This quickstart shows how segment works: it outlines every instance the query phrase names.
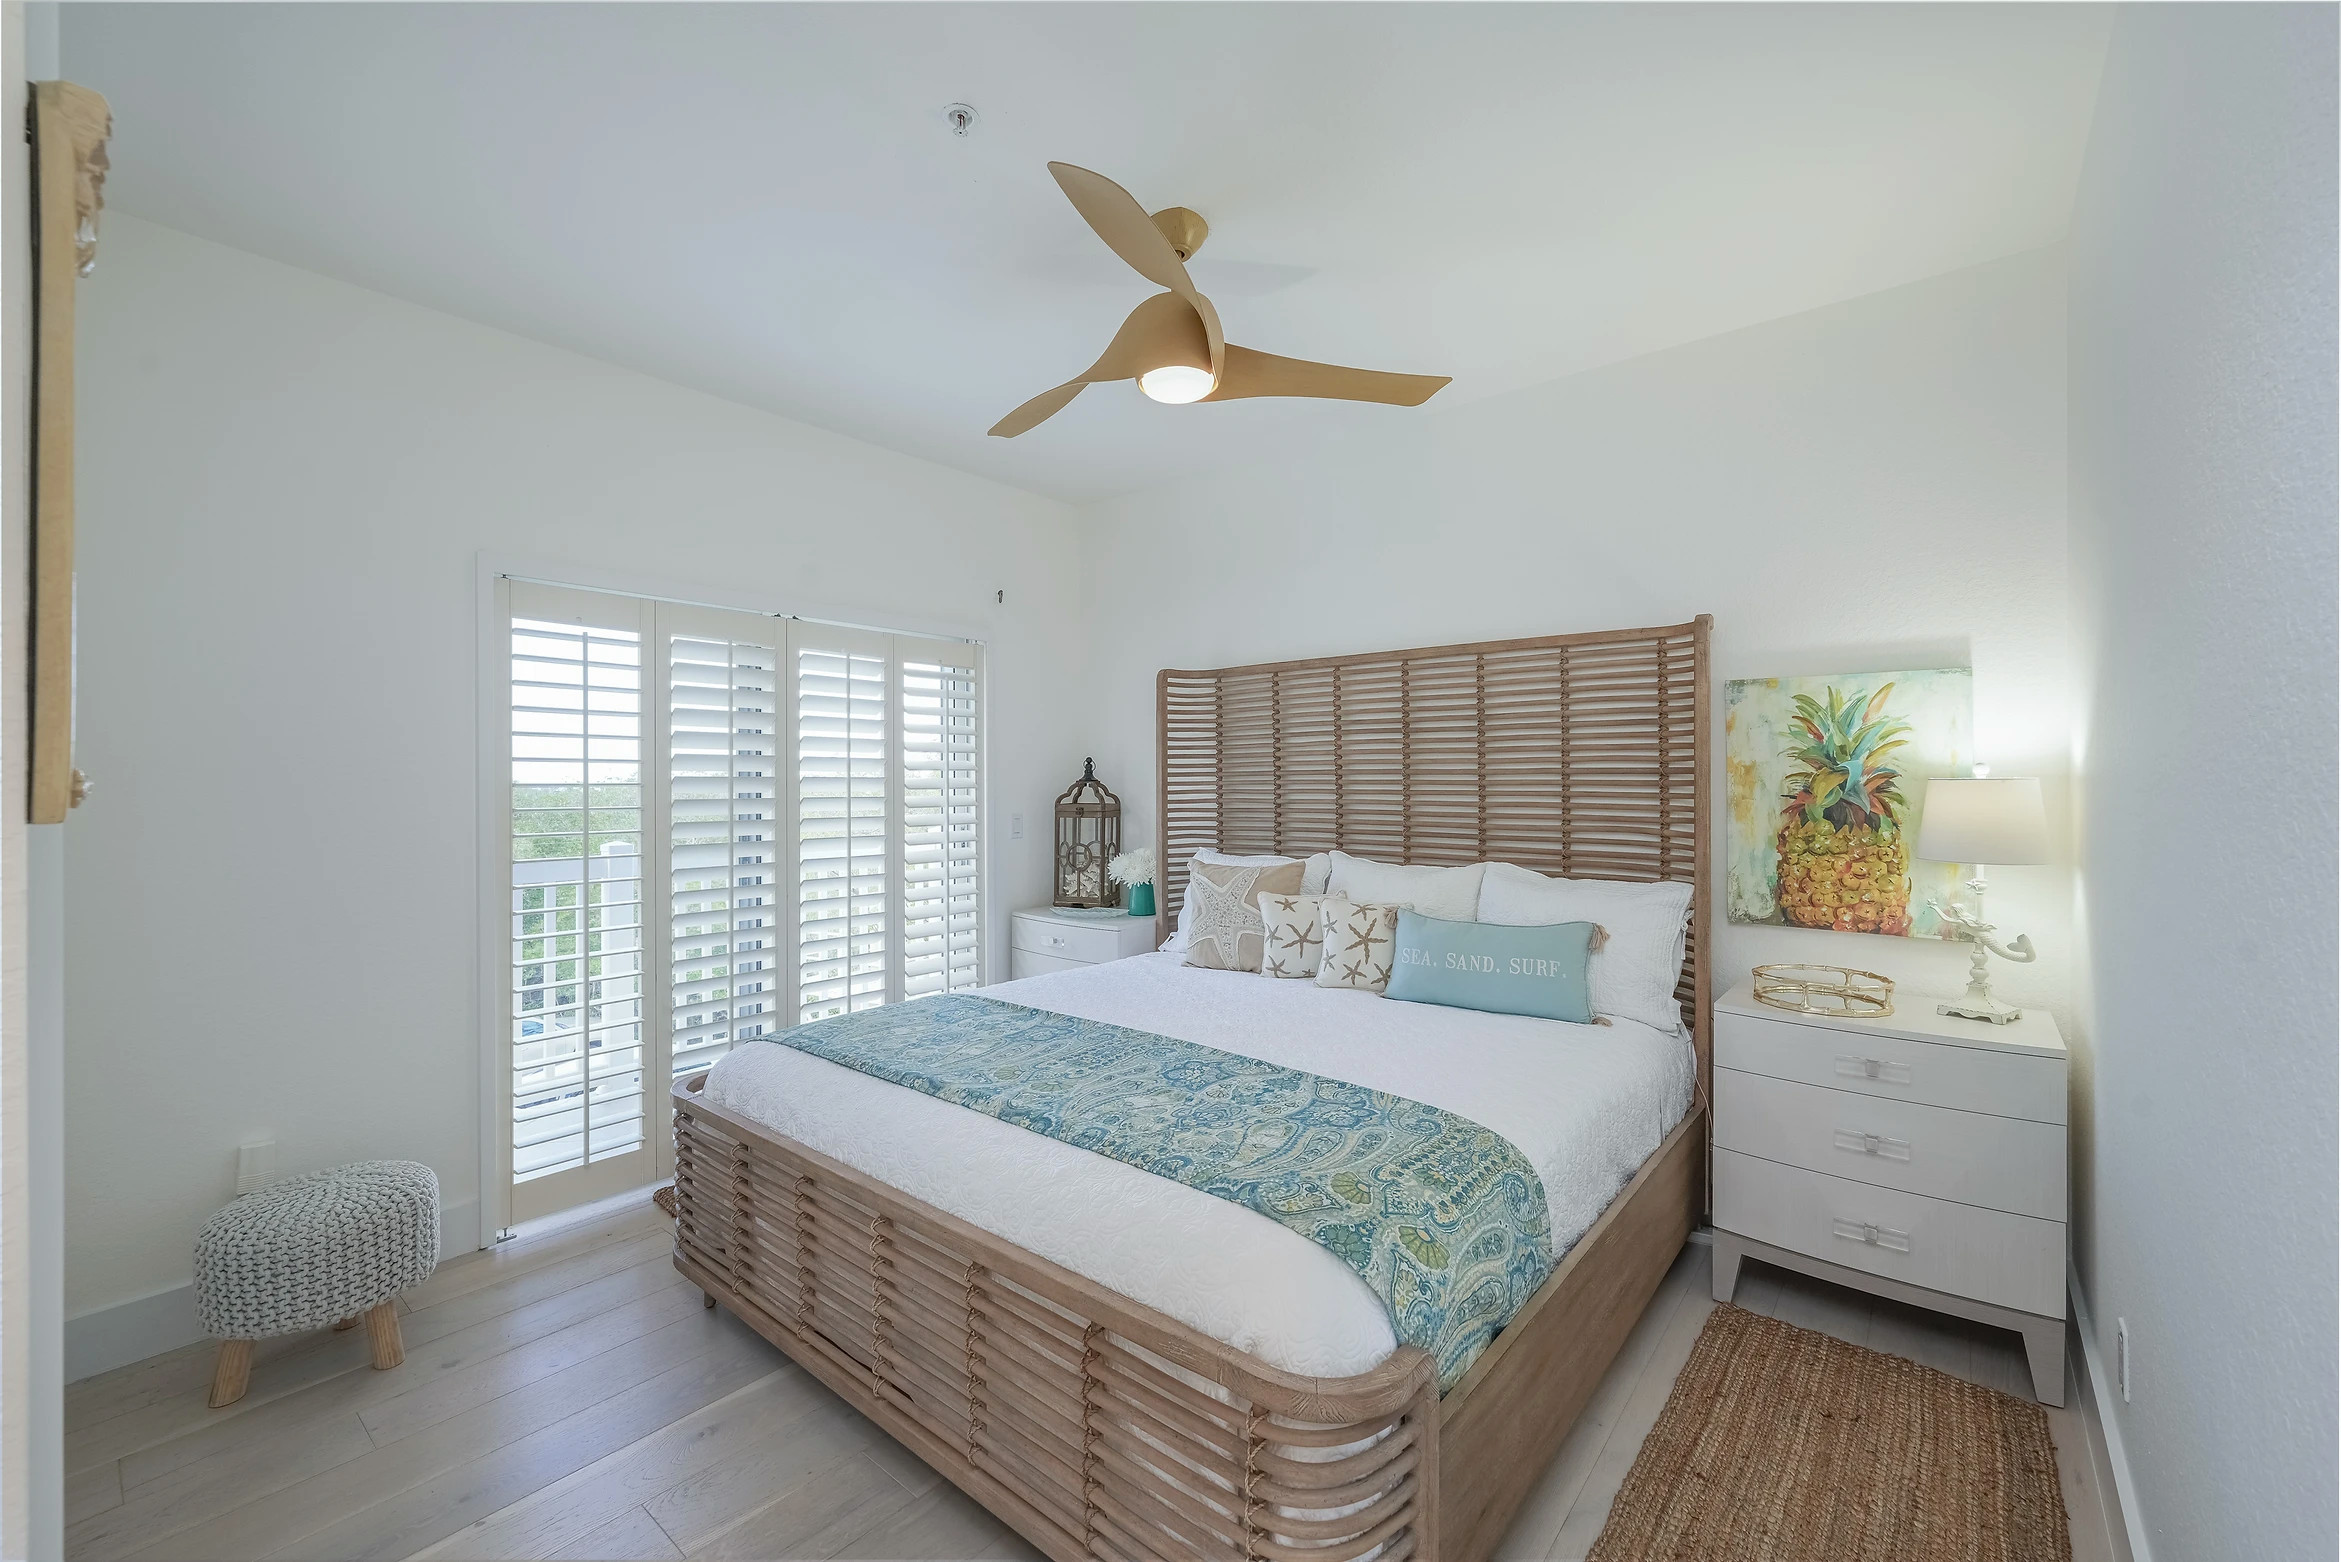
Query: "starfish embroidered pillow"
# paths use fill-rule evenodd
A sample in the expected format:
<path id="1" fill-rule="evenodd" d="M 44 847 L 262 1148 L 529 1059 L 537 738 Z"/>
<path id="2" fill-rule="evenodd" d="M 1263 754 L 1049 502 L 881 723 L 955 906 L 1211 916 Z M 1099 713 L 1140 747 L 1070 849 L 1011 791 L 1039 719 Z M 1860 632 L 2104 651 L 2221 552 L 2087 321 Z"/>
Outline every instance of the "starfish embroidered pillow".
<path id="1" fill-rule="evenodd" d="M 1321 909 L 1325 896 L 1304 894 L 1262 894 L 1257 897 L 1266 933 L 1261 968 L 1262 975 L 1285 978 L 1314 978 L 1319 972 L 1323 947 Z"/>
<path id="2" fill-rule="evenodd" d="M 1389 905 L 1359 904 L 1328 896 L 1322 905 L 1323 955 L 1316 981 L 1321 986 L 1383 993 L 1391 977 L 1399 907 Z"/>
<path id="3" fill-rule="evenodd" d="M 1263 895 L 1297 895 L 1302 887 L 1303 863 L 1294 861 L 1272 866 L 1244 866 L 1194 862 L 1186 892 L 1194 911 L 1183 963 L 1204 968 L 1260 972 L 1267 933 L 1257 899 Z"/>

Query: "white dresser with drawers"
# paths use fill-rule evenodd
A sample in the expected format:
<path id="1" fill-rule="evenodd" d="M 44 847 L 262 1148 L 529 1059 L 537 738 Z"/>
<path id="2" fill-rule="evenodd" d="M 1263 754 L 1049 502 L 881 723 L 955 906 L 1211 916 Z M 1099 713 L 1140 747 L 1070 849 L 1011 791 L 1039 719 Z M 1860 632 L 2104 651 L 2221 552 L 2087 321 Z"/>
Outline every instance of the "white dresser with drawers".
<path id="1" fill-rule="evenodd" d="M 2022 1333 L 2038 1398 L 2064 1404 L 2067 1224 L 2067 1051 L 2052 1018 L 2036 1009 L 2006 1027 L 1936 1015 L 1934 998 L 1901 991 L 1891 1017 L 1857 1020 L 1804 1016 L 1758 1004 L 1744 984 L 1716 1004 L 1714 1018 L 1713 1295 L 1728 1302 L 1745 1256 Z"/>
<path id="2" fill-rule="evenodd" d="M 1011 978 L 1021 978 L 1076 966 L 1097 964 L 1148 952 L 1154 947 L 1157 922 L 1153 916 L 1083 919 L 1061 917 L 1045 906 L 1011 913 Z"/>

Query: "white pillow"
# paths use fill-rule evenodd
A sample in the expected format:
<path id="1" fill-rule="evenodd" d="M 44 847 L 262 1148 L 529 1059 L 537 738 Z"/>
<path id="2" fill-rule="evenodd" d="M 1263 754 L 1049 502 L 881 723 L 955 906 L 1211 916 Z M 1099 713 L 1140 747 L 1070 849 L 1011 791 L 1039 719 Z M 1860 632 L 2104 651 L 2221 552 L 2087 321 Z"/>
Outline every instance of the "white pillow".
<path id="1" fill-rule="evenodd" d="M 1358 904 L 1376 904 L 1407 908 L 1426 916 L 1452 921 L 1478 921 L 1484 864 L 1448 868 L 1384 863 L 1337 852 L 1332 853 L 1328 893 Z"/>
<path id="2" fill-rule="evenodd" d="M 1281 855 L 1237 855 L 1224 853 L 1212 848 L 1202 848 L 1195 853 L 1192 861 L 1224 865 L 1272 867 L 1295 861 L 1304 861 L 1302 890 L 1303 894 L 1320 895 L 1325 893 L 1331 861 L 1330 854 L 1315 854 L 1303 860 Z M 1194 897 L 1190 894 L 1185 897 L 1172 935 L 1160 948 L 1168 952 L 1184 952 L 1191 937 Z"/>
<path id="3" fill-rule="evenodd" d="M 1282 895 L 1263 892 L 1257 896 L 1265 932 L 1261 974 L 1277 978 L 1314 978 L 1320 971 L 1323 949 L 1322 910 L 1327 901 L 1325 896 L 1304 894 Z"/>
<path id="4" fill-rule="evenodd" d="M 1682 1012 L 1673 995 L 1684 957 L 1692 884 L 1675 881 L 1641 883 L 1549 877 L 1514 865 L 1490 862 L 1486 868 L 1477 911 L 1479 921 L 1508 925 L 1545 925 L 1584 920 L 1600 925 L 1609 936 L 1589 957 L 1588 976 L 1594 1013 L 1636 1021 L 1670 1033 L 1682 1024 Z"/>
<path id="5" fill-rule="evenodd" d="M 1395 952 L 1395 931 L 1400 912 L 1396 906 L 1354 904 L 1330 895 L 1318 903 L 1324 942 L 1316 985 L 1383 994 L 1390 979 Z"/>

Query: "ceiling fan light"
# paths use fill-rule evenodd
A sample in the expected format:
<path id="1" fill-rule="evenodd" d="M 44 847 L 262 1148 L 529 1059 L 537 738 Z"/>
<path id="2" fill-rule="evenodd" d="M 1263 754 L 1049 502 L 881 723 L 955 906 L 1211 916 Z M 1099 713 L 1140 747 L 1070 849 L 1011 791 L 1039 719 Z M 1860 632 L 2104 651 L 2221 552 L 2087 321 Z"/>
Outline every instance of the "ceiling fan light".
<path id="1" fill-rule="evenodd" d="M 1157 368 L 1139 377 L 1139 387 L 1146 396 L 1160 403 L 1183 404 L 1198 401 L 1211 392 L 1214 382 L 1209 369 L 1180 364 L 1174 364 Z"/>

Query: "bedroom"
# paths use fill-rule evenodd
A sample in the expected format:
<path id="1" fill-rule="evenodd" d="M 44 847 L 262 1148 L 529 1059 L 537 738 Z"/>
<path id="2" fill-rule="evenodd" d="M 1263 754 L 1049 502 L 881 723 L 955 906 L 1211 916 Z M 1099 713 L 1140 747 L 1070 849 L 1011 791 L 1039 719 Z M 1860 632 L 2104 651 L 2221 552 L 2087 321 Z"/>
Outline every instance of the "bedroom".
<path id="1" fill-rule="evenodd" d="M 1789 1501 L 1788 1557 L 1884 1503 L 1879 1555 L 1907 1555 L 1945 1492 L 1874 1441 L 1820 1451 L 1779 1406 L 1992 1429 L 1923 1448 L 1972 1491 L 1999 1470 L 2023 1496 L 1958 1509 L 1955 1552 L 2138 1560 L 2334 1553 L 2334 10 L 2331 6 L 15 5 L 10 78 L 54 89 L 36 156 L 105 150 L 90 270 L 62 240 L 8 270 L 8 469 L 0 631 L 10 803 L 0 847 L 0 1548 L 15 1556 L 1524 1556 L 1761 1555 L 1750 1515 Z M 1442 1202 L 1350 1132 L 1295 1184 L 1244 1170 L 1317 1114 L 1471 1148 L 1477 1203 Z M 221 1254 L 293 1252 L 306 1189 L 400 1222 L 409 1274 L 362 1284 L 346 1254 L 240 1272 Z M 1757 965 L 1868 972 L 1829 1018 L 1753 1001 Z M 82 212 L 9 162 L 9 257 Z M 1378 1167 L 1395 1202 L 1330 1226 L 1308 1210 Z M 665 979 L 643 979 L 643 888 L 673 896 Z M 1478 960 L 1565 974 L 1469 986 Z M 1392 973 L 1342 978 L 1329 933 Z"/>

